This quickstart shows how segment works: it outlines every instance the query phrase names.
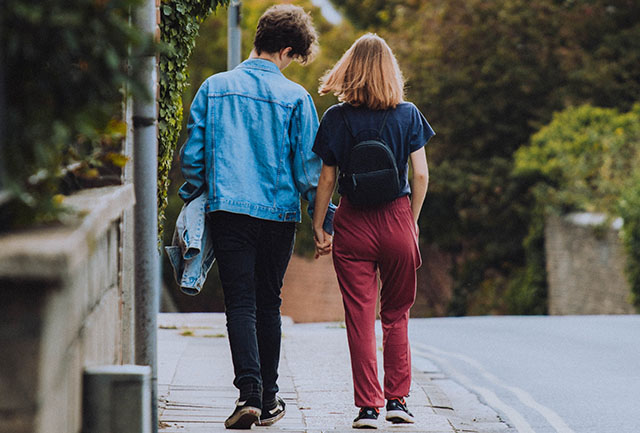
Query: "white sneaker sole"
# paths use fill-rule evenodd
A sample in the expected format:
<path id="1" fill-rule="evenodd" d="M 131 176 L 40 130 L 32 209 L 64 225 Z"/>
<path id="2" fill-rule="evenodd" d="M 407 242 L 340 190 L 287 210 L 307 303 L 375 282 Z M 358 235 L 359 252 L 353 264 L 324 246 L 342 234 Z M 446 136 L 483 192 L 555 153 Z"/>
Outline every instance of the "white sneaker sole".
<path id="1" fill-rule="evenodd" d="M 378 428 L 377 424 L 377 420 L 363 419 L 355 421 L 354 421 L 352 425 L 353 428 L 366 429 L 376 429 Z"/>
<path id="2" fill-rule="evenodd" d="M 284 410 L 275 416 L 264 420 L 259 420 L 256 424 L 256 426 L 270 426 L 281 419 L 285 416 L 286 410 Z"/>
<path id="3" fill-rule="evenodd" d="M 226 420 L 224 424 L 227 429 L 250 429 L 253 424 L 258 422 L 261 414 L 261 410 L 257 408 L 251 407 L 246 407 L 241 409 L 235 414 L 231 417 Z"/>
<path id="4" fill-rule="evenodd" d="M 405 412 L 400 410 L 395 410 L 391 411 L 387 411 L 385 419 L 395 424 L 406 423 L 410 424 L 415 423 L 415 419 Z"/>

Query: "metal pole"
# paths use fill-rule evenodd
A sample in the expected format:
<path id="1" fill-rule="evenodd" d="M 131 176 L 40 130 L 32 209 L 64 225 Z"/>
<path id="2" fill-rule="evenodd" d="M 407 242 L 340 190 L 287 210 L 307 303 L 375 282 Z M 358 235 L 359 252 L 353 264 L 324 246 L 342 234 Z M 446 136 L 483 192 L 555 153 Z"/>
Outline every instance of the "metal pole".
<path id="1" fill-rule="evenodd" d="M 155 50 L 146 52 L 137 52 L 133 59 L 133 73 L 137 80 L 145 86 L 149 98 L 135 98 L 133 102 L 134 146 L 133 166 L 134 170 L 134 187 L 136 198 L 136 204 L 134 209 L 135 269 L 135 362 L 139 365 L 147 365 L 151 367 L 151 424 L 153 433 L 158 431 L 157 388 L 157 316 L 159 309 L 160 287 L 157 218 L 157 110 L 156 105 L 157 83 L 157 63 Z M 149 35 L 156 36 L 157 24 L 156 0 L 147 0 L 135 11 L 134 18 L 135 26 Z"/>
<path id="2" fill-rule="evenodd" d="M 241 30 L 240 26 L 241 22 L 241 0 L 231 0 L 228 9 L 228 30 L 227 34 L 228 38 L 228 43 L 227 64 L 228 70 L 234 69 L 237 65 L 241 63 Z"/>
<path id="3" fill-rule="evenodd" d="M 8 194 L 4 190 L 6 178 L 4 163 L 5 159 L 5 154 L 4 154 L 6 146 L 5 141 L 5 125 L 7 120 L 6 113 L 5 80 L 4 71 L 6 62 L 4 48 L 5 40 L 0 36 L 0 115 L 0 205 L 8 199 Z M 3 4 L 0 8 L 0 26 L 4 25 L 4 11 Z"/>

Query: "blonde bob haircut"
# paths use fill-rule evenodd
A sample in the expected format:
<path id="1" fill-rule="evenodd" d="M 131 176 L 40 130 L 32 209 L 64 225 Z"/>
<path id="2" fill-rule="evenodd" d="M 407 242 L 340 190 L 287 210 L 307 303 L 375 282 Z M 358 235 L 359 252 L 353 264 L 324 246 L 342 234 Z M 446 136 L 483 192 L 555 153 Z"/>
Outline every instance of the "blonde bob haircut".
<path id="1" fill-rule="evenodd" d="M 404 99 L 404 80 L 396 59 L 391 49 L 383 39 L 375 34 L 369 33 L 358 38 L 336 64 L 320 80 L 319 94 L 324 95 L 331 92 L 338 97 L 339 101 L 348 103 L 354 106 L 363 106 L 375 110 L 394 108 Z"/>

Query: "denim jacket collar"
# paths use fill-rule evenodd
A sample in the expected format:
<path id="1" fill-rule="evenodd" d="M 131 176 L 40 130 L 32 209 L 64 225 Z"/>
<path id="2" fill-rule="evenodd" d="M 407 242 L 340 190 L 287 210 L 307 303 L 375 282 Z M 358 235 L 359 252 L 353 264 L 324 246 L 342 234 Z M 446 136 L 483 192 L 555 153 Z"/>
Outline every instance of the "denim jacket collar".
<path id="1" fill-rule="evenodd" d="M 280 75 L 283 75 L 281 71 L 276 64 L 269 60 L 257 58 L 251 58 L 246 60 L 236 67 L 240 68 L 244 68 L 257 69 L 276 73 Z"/>

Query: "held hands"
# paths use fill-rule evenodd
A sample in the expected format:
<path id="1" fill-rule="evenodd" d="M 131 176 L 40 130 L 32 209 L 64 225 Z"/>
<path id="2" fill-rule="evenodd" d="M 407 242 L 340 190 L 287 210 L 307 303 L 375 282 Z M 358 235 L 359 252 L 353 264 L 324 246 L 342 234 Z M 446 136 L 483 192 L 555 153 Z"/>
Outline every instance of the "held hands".
<path id="1" fill-rule="evenodd" d="M 316 247 L 314 258 L 317 259 L 321 256 L 329 254 L 332 250 L 332 244 L 333 236 L 324 231 L 321 227 L 318 229 L 314 229 L 314 235 L 315 249 Z"/>

